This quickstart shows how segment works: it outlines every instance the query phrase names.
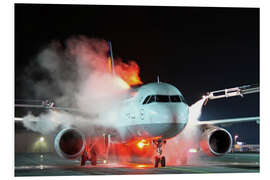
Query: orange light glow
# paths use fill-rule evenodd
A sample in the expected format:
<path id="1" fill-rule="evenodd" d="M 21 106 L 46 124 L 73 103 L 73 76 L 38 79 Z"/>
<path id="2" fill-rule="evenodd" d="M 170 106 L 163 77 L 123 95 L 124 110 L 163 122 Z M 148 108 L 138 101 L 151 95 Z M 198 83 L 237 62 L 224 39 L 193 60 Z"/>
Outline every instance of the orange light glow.
<path id="1" fill-rule="evenodd" d="M 139 76 L 139 66 L 133 61 L 131 61 L 127 64 L 123 62 L 118 62 L 118 63 L 115 68 L 116 74 L 118 75 L 126 82 L 131 86 L 135 85 L 139 85 L 143 83 L 142 82 Z"/>
<path id="2" fill-rule="evenodd" d="M 134 167 L 138 168 L 152 168 L 154 166 L 151 164 L 139 164 Z"/>

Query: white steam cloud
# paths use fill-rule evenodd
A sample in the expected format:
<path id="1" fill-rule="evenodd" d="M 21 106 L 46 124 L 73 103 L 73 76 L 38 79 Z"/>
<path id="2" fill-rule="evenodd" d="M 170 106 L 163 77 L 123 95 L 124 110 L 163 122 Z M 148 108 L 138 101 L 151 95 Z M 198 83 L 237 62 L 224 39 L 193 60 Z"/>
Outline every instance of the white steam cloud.
<path id="1" fill-rule="evenodd" d="M 110 117 L 100 116 L 101 113 L 118 106 L 127 93 L 127 89 L 123 88 L 119 82 L 121 77 L 113 76 L 108 72 L 108 45 L 105 40 L 91 39 L 82 36 L 68 39 L 64 45 L 58 42 L 54 42 L 40 52 L 37 57 L 27 70 L 27 81 L 34 90 L 33 96 L 37 97 L 53 99 L 57 106 L 73 107 L 77 109 L 81 112 L 84 112 L 91 116 L 90 118 L 63 111 L 51 111 L 44 113 L 37 117 L 29 114 L 22 119 L 25 127 L 34 131 L 47 135 L 57 130 L 57 128 L 70 127 L 76 125 L 76 127 L 83 129 L 88 125 L 99 125 L 113 127 L 117 118 L 117 110 L 110 114 Z"/>
<path id="2" fill-rule="evenodd" d="M 200 163 L 200 158 L 198 153 L 193 153 L 195 152 L 190 151 L 191 149 L 195 150 L 199 149 L 199 143 L 201 135 L 200 127 L 198 126 L 198 122 L 201 115 L 203 104 L 205 100 L 205 98 L 203 98 L 198 101 L 189 107 L 189 119 L 187 124 L 184 130 L 179 134 L 175 137 L 167 141 L 167 143 L 165 147 L 165 154 L 169 165 L 180 165 L 193 164 Z"/>

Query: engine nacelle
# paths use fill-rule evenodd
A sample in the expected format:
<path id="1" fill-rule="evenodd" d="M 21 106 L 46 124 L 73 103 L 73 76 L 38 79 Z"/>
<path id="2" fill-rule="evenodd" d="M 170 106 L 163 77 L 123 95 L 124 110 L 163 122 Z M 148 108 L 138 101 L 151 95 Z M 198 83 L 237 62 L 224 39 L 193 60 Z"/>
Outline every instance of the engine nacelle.
<path id="1" fill-rule="evenodd" d="M 200 146 L 201 148 L 207 155 L 212 156 L 219 156 L 223 155 L 231 150 L 232 144 L 232 138 L 230 133 L 224 129 L 223 128 L 215 127 L 206 128 L 202 135 L 200 141 Z"/>
<path id="2" fill-rule="evenodd" d="M 54 143 L 55 149 L 58 155 L 64 158 L 70 159 L 74 159 L 79 157 L 83 152 L 84 151 L 86 142 L 84 134 L 81 133 L 78 129 L 70 128 L 68 129 L 64 129 L 62 130 L 56 135 Z"/>

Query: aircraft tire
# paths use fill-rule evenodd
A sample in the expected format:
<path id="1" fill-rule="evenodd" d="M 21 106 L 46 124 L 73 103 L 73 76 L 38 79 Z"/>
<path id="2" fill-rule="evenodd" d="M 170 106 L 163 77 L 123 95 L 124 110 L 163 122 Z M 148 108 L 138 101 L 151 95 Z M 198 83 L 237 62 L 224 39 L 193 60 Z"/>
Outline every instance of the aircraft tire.
<path id="1" fill-rule="evenodd" d="M 166 161 L 164 156 L 162 156 L 161 161 L 161 167 L 165 167 L 166 165 Z"/>
<path id="2" fill-rule="evenodd" d="M 86 156 L 84 152 L 81 157 L 81 166 L 85 166 L 87 159 L 87 154 Z"/>
<path id="3" fill-rule="evenodd" d="M 157 168 L 158 168 L 159 162 L 160 162 L 160 158 L 156 156 L 154 162 L 154 167 Z"/>
<path id="4" fill-rule="evenodd" d="M 96 152 L 97 151 L 93 150 L 91 152 L 91 165 L 97 165 L 97 157 Z"/>

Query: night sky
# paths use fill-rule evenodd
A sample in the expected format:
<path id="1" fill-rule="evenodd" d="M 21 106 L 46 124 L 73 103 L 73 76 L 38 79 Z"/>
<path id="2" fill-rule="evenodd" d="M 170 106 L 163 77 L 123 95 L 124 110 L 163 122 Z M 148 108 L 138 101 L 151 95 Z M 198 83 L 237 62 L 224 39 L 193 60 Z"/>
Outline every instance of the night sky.
<path id="1" fill-rule="evenodd" d="M 127 6 L 61 5 L 45 5 L 15 4 L 15 99 L 22 99 L 31 98 L 25 89 L 22 77 L 27 66 L 44 47 L 54 40 L 63 42 L 71 36 L 84 35 L 90 38 L 99 38 L 112 41 L 114 56 L 129 60 L 135 60 L 140 67 L 140 77 L 144 83 L 156 81 L 156 76 L 159 75 L 160 81 L 174 84 L 182 93 L 190 106 L 206 92 L 216 90 L 250 84 L 259 84 L 259 8 L 239 8 L 173 7 Z M 243 98 L 237 97 L 209 102 L 204 108 L 201 120 L 205 120 L 255 116 L 259 116 L 259 94 L 252 94 Z M 239 134 L 239 141 L 250 143 L 259 143 L 259 126 L 255 123 L 244 123 L 226 127 L 232 134 Z"/>

